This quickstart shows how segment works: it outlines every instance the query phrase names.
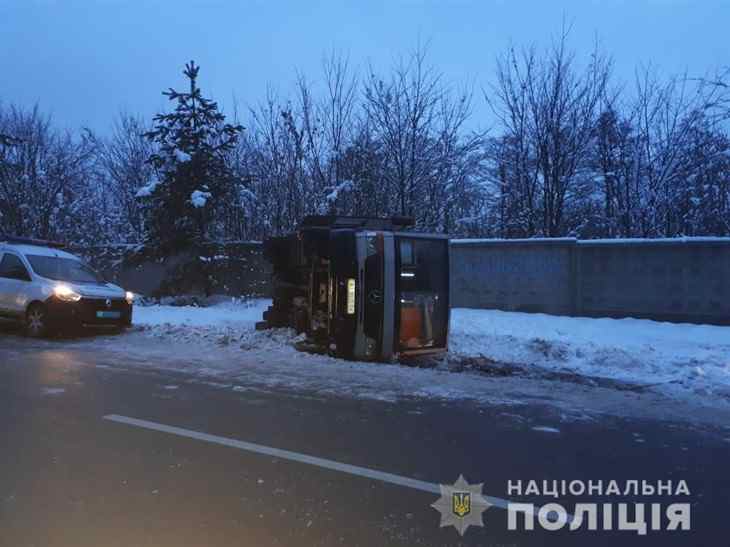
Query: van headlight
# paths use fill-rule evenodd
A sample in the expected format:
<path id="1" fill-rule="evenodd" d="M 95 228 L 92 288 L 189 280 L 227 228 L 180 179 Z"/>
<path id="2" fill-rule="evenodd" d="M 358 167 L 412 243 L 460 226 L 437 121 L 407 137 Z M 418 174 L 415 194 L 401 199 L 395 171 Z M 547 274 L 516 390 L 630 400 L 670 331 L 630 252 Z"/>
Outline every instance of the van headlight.
<path id="1" fill-rule="evenodd" d="M 356 282 L 354 278 L 348 278 L 347 281 L 346 311 L 348 315 L 354 315 L 355 313 Z"/>
<path id="2" fill-rule="evenodd" d="M 70 287 L 64 284 L 59 284 L 54 287 L 53 291 L 55 296 L 61 300 L 65 302 L 77 302 L 81 299 L 81 295 L 76 292 Z"/>
<path id="3" fill-rule="evenodd" d="M 131 305 L 132 305 L 135 297 L 134 293 L 130 292 L 131 291 L 126 291 L 125 295 L 125 299 L 128 304 Z"/>

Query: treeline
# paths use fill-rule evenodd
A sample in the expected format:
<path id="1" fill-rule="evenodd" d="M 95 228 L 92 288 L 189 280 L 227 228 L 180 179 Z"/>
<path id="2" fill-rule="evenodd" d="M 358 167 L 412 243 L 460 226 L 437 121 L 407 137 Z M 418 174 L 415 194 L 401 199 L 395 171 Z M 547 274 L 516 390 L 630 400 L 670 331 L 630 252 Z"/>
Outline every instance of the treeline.
<path id="1" fill-rule="evenodd" d="M 108 136 L 59 130 L 40 110 L 0 104 L 0 232 L 92 244 L 179 241 L 201 238 L 208 240 L 250 240 L 287 232 L 306 214 L 327 213 L 379 216 L 397 214 L 414 215 L 419 229 L 470 237 L 663 237 L 730 234 L 730 154 L 728 85 L 722 74 L 711 78 L 660 77 L 651 69 L 640 69 L 633 84 L 622 84 L 613 77 L 611 60 L 597 49 L 584 59 L 567 50 L 565 35 L 547 50 L 509 50 L 500 57 L 493 83 L 480 90 L 455 86 L 430 64 L 421 48 L 383 73 L 369 66 L 355 68 L 345 56 L 331 55 L 324 61 L 322 73 L 314 80 L 298 74 L 293 96 L 280 98 L 271 90 L 258 106 L 224 115 L 198 88 L 198 66 L 186 65 L 188 93 L 167 92 L 175 110 L 148 120 L 121 113 Z M 487 101 L 496 122 L 484 132 L 472 111 L 477 101 Z"/>

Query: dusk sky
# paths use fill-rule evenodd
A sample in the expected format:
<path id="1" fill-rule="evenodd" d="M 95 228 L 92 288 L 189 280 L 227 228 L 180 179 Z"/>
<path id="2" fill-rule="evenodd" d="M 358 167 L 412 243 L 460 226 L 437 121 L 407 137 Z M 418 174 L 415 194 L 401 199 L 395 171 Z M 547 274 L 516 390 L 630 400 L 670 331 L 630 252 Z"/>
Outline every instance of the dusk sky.
<path id="1" fill-rule="evenodd" d="M 37 102 L 59 125 L 71 128 L 87 126 L 104 134 L 120 109 L 148 117 L 167 106 L 161 90 L 183 85 L 182 67 L 190 58 L 202 65 L 200 82 L 205 94 L 218 100 L 224 109 L 231 107 L 234 95 L 243 107 L 263 100 L 268 83 L 287 96 L 298 68 L 316 83 L 324 54 L 333 49 L 349 54 L 352 64 L 387 69 L 396 56 L 407 53 L 420 41 L 430 43 L 430 60 L 450 82 L 473 82 L 479 90 L 493 79 L 495 56 L 511 45 L 546 45 L 560 29 L 563 17 L 573 25 L 569 46 L 586 57 L 596 36 L 614 59 L 616 81 L 631 82 L 637 64 L 651 63 L 667 74 L 687 71 L 696 75 L 730 63 L 727 34 L 730 21 L 730 2 L 629 1 L 517 2 L 449 0 L 395 0 L 380 2 L 284 2 L 80 0 L 0 0 L 0 103 L 30 106 Z M 489 112 L 478 92 L 475 103 L 476 121 L 488 120 Z"/>

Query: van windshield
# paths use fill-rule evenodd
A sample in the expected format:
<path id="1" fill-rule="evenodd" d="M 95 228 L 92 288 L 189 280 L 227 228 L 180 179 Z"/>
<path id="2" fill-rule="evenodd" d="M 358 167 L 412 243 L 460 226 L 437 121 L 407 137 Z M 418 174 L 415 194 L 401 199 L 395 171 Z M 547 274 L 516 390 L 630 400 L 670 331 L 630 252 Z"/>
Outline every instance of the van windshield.
<path id="1" fill-rule="evenodd" d="M 78 260 L 73 259 L 49 256 L 33 255 L 26 255 L 31 266 L 37 275 L 53 280 L 77 283 L 102 283 L 103 279 L 93 270 L 88 266 Z"/>
<path id="2" fill-rule="evenodd" d="M 399 315 L 399 344 L 401 350 L 411 350 L 435 347 L 445 347 L 448 328 L 448 247 L 444 240 L 436 240 L 399 237 L 398 254 L 400 271 L 397 280 Z"/>

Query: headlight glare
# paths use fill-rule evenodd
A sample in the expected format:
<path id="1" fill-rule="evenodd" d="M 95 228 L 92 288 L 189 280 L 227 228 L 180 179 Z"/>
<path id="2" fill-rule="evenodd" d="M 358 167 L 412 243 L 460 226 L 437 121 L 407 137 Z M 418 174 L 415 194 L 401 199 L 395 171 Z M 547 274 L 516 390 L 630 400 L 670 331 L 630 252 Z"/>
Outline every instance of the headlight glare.
<path id="1" fill-rule="evenodd" d="M 61 300 L 67 302 L 77 302 L 81 299 L 81 295 L 75 292 L 72 288 L 67 285 L 59 284 L 54 287 L 54 295 Z"/>
<path id="2" fill-rule="evenodd" d="M 131 305 L 133 302 L 135 297 L 134 293 L 130 292 L 131 291 L 126 291 L 125 296 L 127 303 Z"/>

